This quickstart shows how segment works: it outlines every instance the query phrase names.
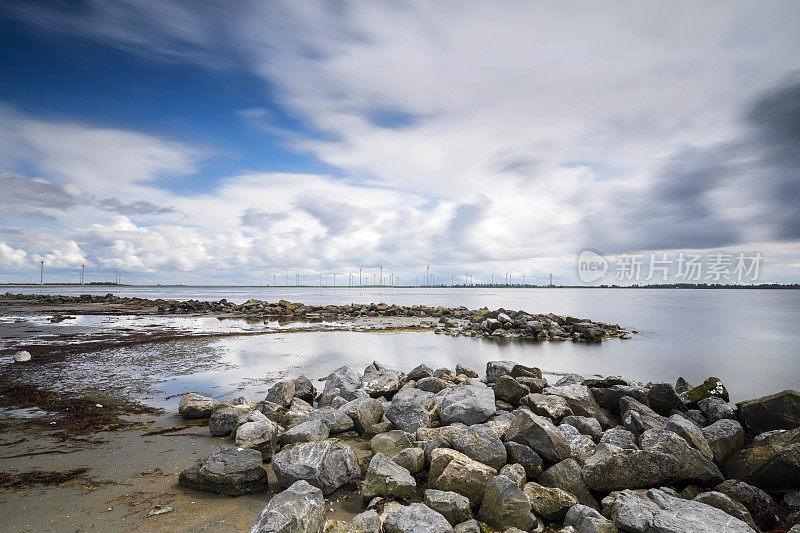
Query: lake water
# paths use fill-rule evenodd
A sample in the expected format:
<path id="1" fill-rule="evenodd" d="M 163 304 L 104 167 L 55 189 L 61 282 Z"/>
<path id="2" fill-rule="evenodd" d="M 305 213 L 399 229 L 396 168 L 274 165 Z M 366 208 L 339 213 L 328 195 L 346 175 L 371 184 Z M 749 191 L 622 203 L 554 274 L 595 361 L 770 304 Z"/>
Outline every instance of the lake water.
<path id="1" fill-rule="evenodd" d="M 494 340 L 456 338 L 430 333 L 372 334 L 335 332 L 301 333 L 214 340 L 211 345 L 229 365 L 225 371 L 213 370 L 182 377 L 167 388 L 174 391 L 184 387 L 216 390 L 215 396 L 233 393 L 234 387 L 253 393 L 261 391 L 265 383 L 247 384 L 248 377 L 284 374 L 289 368 L 316 378 L 343 364 L 352 364 L 360 369 L 374 359 L 406 371 L 422 362 L 434 366 L 454 367 L 456 362 L 465 362 L 482 372 L 486 360 L 511 359 L 552 372 L 576 372 L 585 376 L 617 374 L 644 381 L 672 381 L 681 376 L 696 384 L 711 375 L 722 378 L 735 401 L 792 388 L 800 388 L 800 290 L 559 289 L 481 288 L 377 288 L 165 287 L 3 287 L 6 291 L 73 295 L 87 293 L 158 298 L 243 301 L 252 298 L 275 301 L 281 298 L 311 304 L 337 304 L 382 302 L 408 305 L 417 304 L 518 309 L 539 313 L 551 312 L 610 322 L 640 332 L 630 340 L 609 340 L 596 345 L 567 342 L 498 342 Z"/>

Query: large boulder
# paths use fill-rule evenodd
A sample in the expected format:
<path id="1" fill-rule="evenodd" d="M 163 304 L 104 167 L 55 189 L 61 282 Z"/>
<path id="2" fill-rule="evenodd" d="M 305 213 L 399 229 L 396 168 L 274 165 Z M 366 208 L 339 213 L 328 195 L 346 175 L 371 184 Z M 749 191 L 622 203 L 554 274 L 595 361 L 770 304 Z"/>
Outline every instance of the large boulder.
<path id="1" fill-rule="evenodd" d="M 217 400 L 195 393 L 188 393 L 182 397 L 179 403 L 179 414 L 184 419 L 198 419 L 210 417 L 213 412 L 220 404 Z"/>
<path id="2" fill-rule="evenodd" d="M 509 375 L 504 375 L 498 377 L 495 383 L 494 391 L 497 398 L 510 404 L 515 406 L 518 405 L 521 399 L 531 391 L 529 389 L 521 384 L 515 379 Z"/>
<path id="3" fill-rule="evenodd" d="M 620 408 L 622 423 L 627 430 L 638 436 L 651 429 L 661 428 L 667 422 L 667 418 L 658 414 L 646 405 L 641 403 L 630 397 L 624 396 L 620 398 Z"/>
<path id="4" fill-rule="evenodd" d="M 630 385 L 615 384 L 609 387 L 594 387 L 590 388 L 593 395 L 599 406 L 608 410 L 611 414 L 620 415 L 621 399 L 628 396 L 645 405 L 649 404 L 648 390 L 641 387 Z"/>
<path id="5" fill-rule="evenodd" d="M 235 438 L 235 443 L 237 447 L 249 448 L 257 451 L 261 454 L 263 462 L 270 461 L 277 448 L 277 444 L 279 428 L 275 423 L 267 419 L 259 421 L 251 421 L 243 423 L 236 429 Z"/>
<path id="6" fill-rule="evenodd" d="M 709 491 L 697 495 L 693 500 L 719 509 L 740 520 L 746 523 L 755 531 L 760 531 L 746 507 L 732 498 L 718 491 Z"/>
<path id="7" fill-rule="evenodd" d="M 264 401 L 275 403 L 286 408 L 290 407 L 295 396 L 295 380 L 289 379 L 284 379 L 274 384 L 268 391 L 264 399 Z"/>
<path id="8" fill-rule="evenodd" d="M 755 443 L 731 456 L 723 466 L 728 477 L 737 479 L 766 488 L 773 488 L 796 487 L 800 486 L 800 428 L 768 434 L 761 440 L 759 444 Z"/>
<path id="9" fill-rule="evenodd" d="M 748 510 L 759 529 L 767 531 L 781 526 L 785 520 L 785 512 L 771 496 L 761 489 L 745 482 L 734 479 L 728 479 L 713 488 L 745 506 Z"/>
<path id="10" fill-rule="evenodd" d="M 697 402 L 698 407 L 709 425 L 719 420 L 726 419 L 736 420 L 735 410 L 731 407 L 729 403 L 720 398 L 714 397 L 708 397 Z"/>
<path id="11" fill-rule="evenodd" d="M 603 430 L 599 422 L 595 418 L 582 416 L 568 416 L 561 419 L 561 424 L 568 424 L 574 427 L 582 434 L 587 436 L 597 443 L 603 434 Z"/>
<path id="12" fill-rule="evenodd" d="M 354 428 L 359 434 L 363 434 L 369 427 L 379 422 L 384 415 L 384 405 L 380 400 L 369 398 L 360 398 L 349 401 L 337 409 L 350 417 L 354 424 Z"/>
<path id="13" fill-rule="evenodd" d="M 472 459 L 458 451 L 446 448 L 436 448 L 431 454 L 429 477 L 429 486 L 439 490 L 456 492 L 468 498 L 473 506 L 481 503 L 487 482 L 497 474 L 496 470 L 489 466 Z"/>
<path id="14" fill-rule="evenodd" d="M 335 409 L 331 407 L 321 407 L 310 412 L 296 419 L 290 424 L 290 428 L 305 422 L 317 419 L 321 420 L 328 426 L 330 435 L 340 433 L 354 429 L 354 424 L 353 419 L 340 409 Z"/>
<path id="15" fill-rule="evenodd" d="M 548 521 L 562 520 L 569 509 L 578 503 L 577 498 L 563 489 L 550 487 L 546 487 L 532 482 L 525 485 L 523 491 L 531 504 L 534 513 Z"/>
<path id="16" fill-rule="evenodd" d="M 597 446 L 590 438 L 582 434 L 574 427 L 569 424 L 563 423 L 557 428 L 562 432 L 570 447 L 570 456 L 577 460 L 582 464 L 595 453 Z"/>
<path id="17" fill-rule="evenodd" d="M 568 404 L 566 399 L 560 396 L 554 395 L 536 393 L 532 393 L 527 395 L 520 400 L 520 404 L 528 409 L 535 414 L 553 419 L 557 422 L 567 416 L 574 415 Z"/>
<path id="18" fill-rule="evenodd" d="M 398 430 L 394 430 L 382 433 L 377 435 L 370 440 L 370 447 L 373 453 L 381 453 L 387 457 L 392 458 L 405 449 L 413 447 L 413 444 L 404 431 Z"/>
<path id="19" fill-rule="evenodd" d="M 512 370 L 516 364 L 514 361 L 498 360 L 496 361 L 488 361 L 486 365 L 486 382 L 492 383 L 496 381 L 499 376 L 511 374 Z"/>
<path id="20" fill-rule="evenodd" d="M 607 444 L 617 446 L 621 448 L 632 449 L 638 449 L 635 435 L 631 432 L 627 430 L 619 428 L 611 428 L 604 432 L 600 439 L 599 444 Z"/>
<path id="21" fill-rule="evenodd" d="M 604 517 L 596 510 L 590 507 L 580 504 L 576 504 L 568 510 L 564 519 L 564 525 L 572 527 L 576 533 L 619 533 L 615 525 L 609 520 Z"/>
<path id="22" fill-rule="evenodd" d="M 329 406 L 334 397 L 341 397 L 349 402 L 357 397 L 356 391 L 361 387 L 361 376 L 349 366 L 343 366 L 333 371 L 326 379 L 323 391 L 317 399 L 319 406 Z"/>
<path id="23" fill-rule="evenodd" d="M 549 419 L 534 414 L 521 408 L 515 417 L 506 433 L 506 440 L 526 445 L 550 463 L 558 462 L 569 457 L 571 452 L 569 444 L 562 433 L 557 429 Z"/>
<path id="24" fill-rule="evenodd" d="M 370 461 L 362 487 L 362 495 L 368 499 L 377 496 L 391 496 L 408 499 L 414 495 L 416 490 L 416 481 L 408 470 L 398 465 L 389 458 L 381 453 L 376 453 Z"/>
<path id="25" fill-rule="evenodd" d="M 319 418 L 315 418 L 294 426 L 285 431 L 280 437 L 281 444 L 285 446 L 289 444 L 301 442 L 320 441 L 328 438 L 330 430 L 325 421 Z"/>
<path id="26" fill-rule="evenodd" d="M 241 416 L 245 415 L 251 410 L 248 406 L 242 405 L 234 405 L 220 404 L 212 413 L 209 419 L 209 432 L 214 436 L 226 436 L 231 434 L 236 428 L 239 422 Z"/>
<path id="27" fill-rule="evenodd" d="M 437 418 L 437 410 L 433 393 L 412 388 L 406 388 L 395 394 L 385 414 L 386 418 L 398 428 L 409 433 L 416 433 L 418 429 L 432 426 Z"/>
<path id="28" fill-rule="evenodd" d="M 539 478 L 539 483 L 544 486 L 549 487 L 553 487 L 562 489 L 576 497 L 579 503 L 599 510 L 599 505 L 587 486 L 583 476 L 581 468 L 577 461 L 571 458 L 560 462 L 546 470 Z"/>
<path id="29" fill-rule="evenodd" d="M 261 453 L 255 450 L 226 445 L 218 447 L 203 461 L 192 466 L 180 473 L 179 484 L 184 487 L 234 496 L 268 491 L 268 484 L 267 471 L 263 468 Z"/>
<path id="30" fill-rule="evenodd" d="M 786 390 L 782 392 L 759 398 L 736 403 L 739 411 L 739 419 L 747 428 L 755 433 L 761 433 L 772 430 L 783 429 L 792 429 L 800 427 L 800 392 L 796 390 Z"/>
<path id="31" fill-rule="evenodd" d="M 680 436 L 692 446 L 701 452 L 706 459 L 713 460 L 714 456 L 710 447 L 701 429 L 692 422 L 681 415 L 677 414 L 671 416 L 664 426 L 664 430 L 672 431 Z"/>
<path id="32" fill-rule="evenodd" d="M 737 420 L 721 419 L 705 427 L 701 430 L 712 451 L 714 460 L 721 465 L 725 463 L 729 457 L 743 448 L 745 441 L 745 433 L 743 428 Z"/>
<path id="33" fill-rule="evenodd" d="M 395 463 L 406 469 L 412 474 L 420 473 L 425 468 L 425 454 L 423 448 L 411 447 L 403 450 L 395 455 L 392 459 Z"/>
<path id="34" fill-rule="evenodd" d="M 301 443 L 283 449 L 273 456 L 272 467 L 281 486 L 288 487 L 298 480 L 304 480 L 321 489 L 324 495 L 332 494 L 339 487 L 361 475 L 357 457 L 351 448 L 343 444 L 328 440 L 324 441 Z"/>
<path id="35" fill-rule="evenodd" d="M 441 419 L 443 426 L 459 422 L 467 425 L 480 424 L 485 422 L 496 412 L 494 391 L 490 388 L 472 385 L 465 385 L 449 391 L 445 394 L 441 404 Z"/>
<path id="36" fill-rule="evenodd" d="M 501 531 L 514 527 L 518 528 L 523 531 L 529 531 L 537 525 L 537 520 L 531 511 L 531 503 L 519 487 L 508 477 L 501 475 L 494 477 L 488 482 L 477 518 L 489 525 Z"/>
<path id="37" fill-rule="evenodd" d="M 371 397 L 376 398 L 380 397 L 391 398 L 401 387 L 405 376 L 400 372 L 396 370 L 390 369 L 377 362 L 374 362 L 366 367 L 362 381 L 362 387 Z"/>
<path id="38" fill-rule="evenodd" d="M 545 389 L 545 393 L 559 396 L 565 399 L 573 414 L 576 415 L 594 418 L 604 427 L 610 427 L 615 425 L 612 420 L 608 411 L 600 407 L 597 403 L 589 388 L 580 384 L 576 383 L 566 385 L 556 386 L 552 386 Z"/>
<path id="39" fill-rule="evenodd" d="M 526 445 L 515 442 L 506 442 L 505 445 L 507 456 L 507 460 L 509 463 L 522 465 L 528 478 L 535 479 L 539 477 L 543 470 L 543 461 L 538 454 Z"/>
<path id="40" fill-rule="evenodd" d="M 695 501 L 674 497 L 659 489 L 652 489 L 645 492 L 628 490 L 620 491 L 608 504 L 608 509 L 604 514 L 610 517 L 618 528 L 630 533 L 674 533 L 681 532 L 704 533 L 753 533 L 752 529 L 744 522 L 717 508 Z"/>
<path id="41" fill-rule="evenodd" d="M 648 393 L 649 406 L 657 413 L 663 416 L 669 416 L 674 409 L 682 412 L 686 412 L 687 408 L 670 383 L 659 383 L 653 384 Z"/>
<path id="42" fill-rule="evenodd" d="M 507 454 L 504 444 L 492 428 L 485 424 L 477 424 L 470 427 L 459 435 L 453 442 L 453 447 L 457 450 L 463 453 L 472 459 L 480 462 L 498 470 L 506 464 Z"/>
<path id="43" fill-rule="evenodd" d="M 387 515 L 383 525 L 383 529 L 384 533 L 453 533 L 453 528 L 444 516 L 425 505 L 420 503 L 415 503 L 410 505 L 401 507 L 391 512 Z"/>
<path id="44" fill-rule="evenodd" d="M 322 492 L 304 481 L 297 481 L 284 491 L 273 496 L 258 518 L 250 533 L 319 533 L 323 530 L 325 522 L 325 504 Z"/>
<path id="45" fill-rule="evenodd" d="M 424 364 L 420 364 L 408 373 L 407 378 L 410 381 L 418 381 L 425 378 L 433 376 L 433 369 Z"/>
<path id="46" fill-rule="evenodd" d="M 705 398 L 712 397 L 717 397 L 722 399 L 727 402 L 729 401 L 729 395 L 727 390 L 722 381 L 716 377 L 708 377 L 702 384 L 691 389 L 686 394 L 685 402 L 689 404 L 694 404 Z"/>
<path id="47" fill-rule="evenodd" d="M 316 394 L 316 390 L 312 382 L 306 376 L 300 376 L 294 379 L 295 396 L 310 404 L 314 402 Z"/>
<path id="48" fill-rule="evenodd" d="M 465 521 L 472 519 L 472 513 L 469 500 L 464 496 L 452 491 L 443 491 L 432 489 L 426 489 L 424 495 L 424 500 L 425 504 L 446 518 L 450 524 L 454 526 Z"/>

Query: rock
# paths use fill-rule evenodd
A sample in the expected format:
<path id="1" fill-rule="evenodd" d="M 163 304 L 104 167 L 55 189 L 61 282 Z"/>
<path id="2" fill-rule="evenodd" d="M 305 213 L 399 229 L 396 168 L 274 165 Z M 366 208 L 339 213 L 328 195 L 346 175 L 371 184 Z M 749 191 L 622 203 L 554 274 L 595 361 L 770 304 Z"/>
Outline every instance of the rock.
<path id="1" fill-rule="evenodd" d="M 417 389 L 424 391 L 430 392 L 435 394 L 443 390 L 452 387 L 451 383 L 443 379 L 436 377 L 429 377 L 421 379 L 417 383 Z"/>
<path id="2" fill-rule="evenodd" d="M 237 428 L 239 417 L 249 411 L 249 408 L 245 406 L 231 406 L 222 404 L 213 411 L 209 419 L 209 430 L 212 436 L 226 436 L 231 434 Z"/>
<path id="3" fill-rule="evenodd" d="M 365 429 L 362 435 L 361 435 L 363 439 L 368 440 L 380 433 L 383 433 L 397 428 L 390 421 L 386 420 L 372 425 Z"/>
<path id="4" fill-rule="evenodd" d="M 429 507 L 443 516 L 453 526 L 472 519 L 472 514 L 469 501 L 466 497 L 451 491 L 441 491 L 433 489 L 426 489 L 424 495 L 424 503 Z"/>
<path id="5" fill-rule="evenodd" d="M 357 457 L 351 448 L 345 445 L 328 440 L 316 442 L 299 443 L 283 449 L 273 456 L 272 467 L 281 486 L 288 487 L 298 480 L 304 480 L 321 489 L 324 495 L 328 495 L 344 484 L 361 476 Z"/>
<path id="6" fill-rule="evenodd" d="M 726 402 L 720 398 L 714 397 L 708 397 L 697 402 L 699 409 L 705 417 L 708 424 L 712 424 L 718 420 L 727 419 L 736 420 L 735 410 Z"/>
<path id="7" fill-rule="evenodd" d="M 442 401 L 441 408 L 441 419 L 443 426 L 458 422 L 468 425 L 485 423 L 496 411 L 494 391 L 490 388 L 471 385 L 466 385 L 447 392 Z"/>
<path id="8" fill-rule="evenodd" d="M 506 440 L 526 445 L 550 463 L 558 462 L 569 457 L 571 452 L 570 447 L 564 436 L 548 419 L 525 410 L 519 410 L 506 433 Z"/>
<path id="9" fill-rule="evenodd" d="M 516 364 L 513 361 L 501 360 L 489 361 L 486 365 L 486 381 L 490 383 L 495 382 L 497 378 L 503 375 L 509 375 Z"/>
<path id="10" fill-rule="evenodd" d="M 745 431 L 737 420 L 721 419 L 706 427 L 701 430 L 712 451 L 714 460 L 721 465 L 725 463 L 729 457 L 743 448 L 745 440 Z"/>
<path id="11" fill-rule="evenodd" d="M 614 386 L 603 388 L 592 388 L 590 389 L 596 401 L 600 407 L 608 410 L 612 415 L 620 415 L 621 399 L 625 397 L 629 397 L 646 406 L 649 402 L 647 390 L 640 387 L 625 385 L 612 385 Z"/>
<path id="12" fill-rule="evenodd" d="M 256 409 L 263 414 L 270 420 L 279 425 L 284 426 L 288 425 L 286 419 L 287 409 L 275 403 L 261 401 L 256 405 Z"/>
<path id="13" fill-rule="evenodd" d="M 599 422 L 595 418 L 582 416 L 566 416 L 561 421 L 562 424 L 568 424 L 578 430 L 582 434 L 587 436 L 597 443 L 603 434 L 603 430 Z"/>
<path id="14" fill-rule="evenodd" d="M 424 442 L 423 446 L 423 450 L 425 458 L 425 464 L 430 467 L 433 452 L 437 449 L 443 448 L 452 449 L 453 443 L 446 437 L 440 437 Z"/>
<path id="15" fill-rule="evenodd" d="M 344 411 L 330 407 L 322 407 L 311 412 L 295 420 L 290 427 L 293 427 L 307 421 L 318 419 L 322 421 L 328 426 L 330 434 L 336 434 L 354 429 L 354 421 Z"/>
<path id="16" fill-rule="evenodd" d="M 267 419 L 256 422 L 252 421 L 243 423 L 236 429 L 235 438 L 235 443 L 237 447 L 248 448 L 258 451 L 261 455 L 264 462 L 269 461 L 277 449 L 277 444 L 279 428 L 275 423 Z"/>
<path id="17" fill-rule="evenodd" d="M 525 377 L 518 377 L 514 379 L 524 386 L 532 393 L 541 393 L 548 385 L 547 380 L 543 378 Z"/>
<path id="18" fill-rule="evenodd" d="M 785 390 L 778 393 L 755 399 L 736 403 L 739 411 L 739 419 L 747 428 L 756 433 L 761 433 L 772 430 L 781 429 L 792 429 L 800 427 L 800 392 L 796 390 Z"/>
<path id="19" fill-rule="evenodd" d="M 291 379 L 284 379 L 274 384 L 268 391 L 264 401 L 275 403 L 286 408 L 290 407 L 295 396 L 295 381 Z"/>
<path id="20" fill-rule="evenodd" d="M 515 379 L 509 375 L 498 376 L 496 380 L 494 389 L 496 397 L 514 406 L 519 405 L 520 400 L 530 392 L 528 388 L 522 385 Z"/>
<path id="21" fill-rule="evenodd" d="M 595 453 L 597 447 L 593 441 L 586 436 L 581 434 L 576 428 L 568 424 L 562 423 L 558 428 L 562 433 L 569 444 L 570 448 L 570 456 L 582 464 Z"/>
<path id="22" fill-rule="evenodd" d="M 659 383 L 653 384 L 648 393 L 649 406 L 657 413 L 663 416 L 669 416 L 673 409 L 683 412 L 687 412 L 687 408 L 670 383 Z"/>
<path id="23" fill-rule="evenodd" d="M 570 373 L 563 376 L 557 381 L 555 385 L 558 386 L 568 385 L 575 384 L 581 384 L 586 379 L 582 376 L 574 373 Z"/>
<path id="24" fill-rule="evenodd" d="M 564 525 L 573 527 L 576 533 L 618 533 L 618 531 L 611 521 L 602 516 L 598 511 L 582 504 L 576 504 L 568 510 L 564 519 Z"/>
<path id="25" fill-rule="evenodd" d="M 506 450 L 503 443 L 498 436 L 488 425 L 482 424 L 477 424 L 470 427 L 459 435 L 453 442 L 453 448 L 473 459 L 487 465 L 497 470 L 506 464 L 507 457 Z"/>
<path id="26" fill-rule="evenodd" d="M 372 498 L 376 496 L 391 496 L 408 499 L 416 493 L 416 481 L 407 469 L 403 468 L 381 453 L 376 453 L 370 461 L 362 487 L 362 495 L 366 498 Z"/>
<path id="27" fill-rule="evenodd" d="M 537 525 L 537 520 L 531 511 L 531 504 L 526 496 L 512 480 L 505 476 L 495 476 L 488 482 L 477 518 L 485 523 L 502 531 L 511 527 L 516 527 L 524 531 L 528 531 Z"/>
<path id="28" fill-rule="evenodd" d="M 350 401 L 339 408 L 339 410 L 347 415 L 352 419 L 355 429 L 359 434 L 363 434 L 367 428 L 379 422 L 384 415 L 384 404 L 378 400 L 370 398 L 361 398 Z"/>
<path id="29" fill-rule="evenodd" d="M 522 365 L 516 364 L 511 370 L 510 375 L 515 378 L 527 378 L 542 379 L 542 373 L 540 368 L 534 367 L 529 367 Z"/>
<path id="30" fill-rule="evenodd" d="M 793 512 L 800 511 L 800 491 L 797 490 L 792 492 L 785 494 L 782 502 L 785 507 Z"/>
<path id="31" fill-rule="evenodd" d="M 475 461 L 458 451 L 445 448 L 434 449 L 431 455 L 431 464 L 429 474 L 429 485 L 433 488 L 440 490 L 456 492 L 468 498 L 473 506 L 481 503 L 486 485 L 490 479 L 496 475 L 496 470 L 482 463 Z"/>
<path id="32" fill-rule="evenodd" d="M 754 443 L 731 456 L 725 463 L 724 468 L 728 477 L 737 479 L 765 488 L 800 487 L 800 428 L 773 434 L 765 438 L 762 444 Z"/>
<path id="33" fill-rule="evenodd" d="M 417 430 L 416 436 L 418 441 L 429 441 L 440 437 L 444 437 L 451 441 L 455 440 L 460 434 L 467 430 L 467 426 L 460 424 L 438 427 L 434 428 L 429 428 L 423 427 Z"/>
<path id="34" fill-rule="evenodd" d="M 648 430 L 653 429 L 660 428 L 667 422 L 667 418 L 663 417 L 645 405 L 629 397 L 622 397 L 620 400 L 620 409 L 623 426 L 637 436 L 639 436 Z"/>
<path id="35" fill-rule="evenodd" d="M 583 476 L 580 466 L 576 460 L 571 458 L 560 462 L 546 470 L 539 478 L 539 483 L 544 486 L 549 487 L 553 487 L 562 489 L 576 497 L 579 503 L 590 507 L 594 509 L 600 509 L 599 505 L 589 490 Z"/>
<path id="36" fill-rule="evenodd" d="M 15 353 L 13 357 L 14 362 L 17 363 L 26 362 L 31 360 L 31 354 L 27 351 L 22 350 Z M 196 418 L 204 418 L 202 417 L 193 417 Z M 183 417 L 186 418 L 188 417 Z"/>
<path id="37" fill-rule="evenodd" d="M 452 533 L 453 529 L 449 522 L 442 515 L 425 505 L 420 503 L 414 503 L 394 511 L 388 514 L 383 524 L 383 529 L 385 533 Z"/>
<path id="38" fill-rule="evenodd" d="M 456 372 L 456 375 L 461 375 L 473 378 L 477 378 L 479 377 L 478 373 L 468 366 L 461 363 L 458 363 L 455 368 Z"/>
<path id="39" fill-rule="evenodd" d="M 294 379 L 294 383 L 295 391 L 294 396 L 310 404 L 314 402 L 316 394 L 316 389 L 310 380 L 304 376 L 300 376 Z"/>
<path id="40" fill-rule="evenodd" d="M 292 426 L 302 419 L 304 420 L 314 418 L 315 410 L 313 406 L 298 398 L 293 398 L 292 402 L 289 408 L 285 413 L 284 418 L 286 425 Z"/>
<path id="41" fill-rule="evenodd" d="M 701 452 L 706 459 L 713 460 L 714 456 L 712 451 L 701 429 L 692 422 L 680 415 L 671 415 L 668 421 L 664 426 L 664 430 L 672 431 L 680 436 L 693 447 Z"/>
<path id="42" fill-rule="evenodd" d="M 520 489 L 523 488 L 527 480 L 527 476 L 524 467 L 519 464 L 505 464 L 500 470 L 499 475 L 503 475 L 515 482 Z"/>
<path id="43" fill-rule="evenodd" d="M 370 440 L 370 447 L 374 454 L 380 453 L 390 458 L 392 458 L 404 449 L 411 448 L 413 444 L 406 434 L 400 430 L 395 430 L 383 433 L 377 435 Z"/>
<path id="44" fill-rule="evenodd" d="M 771 496 L 761 489 L 739 480 L 729 479 L 717 485 L 714 489 L 726 495 L 745 506 L 760 530 L 770 530 L 783 524 L 784 512 Z"/>
<path id="45" fill-rule="evenodd" d="M 693 500 L 719 509 L 749 525 L 754 531 L 759 531 L 758 527 L 755 523 L 749 512 L 745 506 L 726 495 L 720 492 L 714 491 L 709 491 L 697 495 Z"/>
<path id="46" fill-rule="evenodd" d="M 525 484 L 523 492 L 531 504 L 533 512 L 538 516 L 542 516 L 546 521 L 553 521 L 563 519 L 569 509 L 578 503 L 577 499 L 572 495 L 562 489 L 547 487 L 532 482 Z"/>
<path id="47" fill-rule="evenodd" d="M 401 372 L 390 369 L 377 362 L 374 362 L 366 367 L 362 381 L 362 387 L 371 397 L 376 398 L 381 397 L 390 398 L 401 388 L 404 376 Z"/>
<path id="48" fill-rule="evenodd" d="M 325 533 L 381 533 L 381 520 L 377 512 L 373 508 L 354 516 L 348 523 L 326 524 Z"/>
<path id="49" fill-rule="evenodd" d="M 255 450 L 228 445 L 218 447 L 203 461 L 181 472 L 179 479 L 179 484 L 188 488 L 224 494 L 231 496 L 264 492 L 268 491 L 268 484 L 267 471 L 263 468 L 261 453 Z"/>
<path id="50" fill-rule="evenodd" d="M 718 397 L 727 402 L 729 401 L 729 395 L 727 390 L 721 380 L 715 377 L 709 377 L 700 385 L 689 390 L 686 396 L 686 403 L 691 404 L 697 403 L 700 400 L 710 397 Z"/>
<path id="51" fill-rule="evenodd" d="M 505 446 L 507 454 L 507 459 L 509 462 L 522 465 L 528 478 L 535 479 L 539 477 L 543 470 L 543 462 L 540 456 L 534 451 L 526 445 L 515 442 L 506 442 Z"/>
<path id="52" fill-rule="evenodd" d="M 433 369 L 423 364 L 422 364 L 414 368 L 407 376 L 408 381 L 418 381 L 424 378 L 433 376 Z"/>
<path id="53" fill-rule="evenodd" d="M 297 481 L 284 491 L 277 494 L 270 499 L 268 504 L 262 511 L 256 523 L 251 530 L 251 533 L 321 533 L 325 523 L 325 504 L 322 492 L 304 481 Z"/>
<path id="54" fill-rule="evenodd" d="M 398 392 L 393 398 L 385 414 L 387 419 L 393 423 L 397 428 L 415 434 L 418 429 L 432 426 L 436 418 L 436 407 L 432 393 L 411 388 Z"/>
<path id="55" fill-rule="evenodd" d="M 671 415 L 677 414 L 681 416 L 694 423 L 696 426 L 701 428 L 707 425 L 707 420 L 700 410 L 693 409 L 685 412 L 674 410 Z"/>
<path id="56" fill-rule="evenodd" d="M 472 519 L 459 524 L 454 527 L 454 533 L 483 533 L 481 529 L 480 523 L 476 520 Z"/>
<path id="57" fill-rule="evenodd" d="M 618 428 L 613 428 L 605 431 L 600 440 L 599 444 L 608 444 L 627 449 L 639 449 L 636 443 L 634 434 L 627 430 Z"/>
<path id="58" fill-rule="evenodd" d="M 496 433 L 501 440 L 504 440 L 507 431 L 515 416 L 515 415 L 508 411 L 498 411 L 484 424 L 488 426 Z"/>
<path id="59" fill-rule="evenodd" d="M 188 393 L 182 397 L 179 403 L 179 414 L 184 419 L 197 419 L 210 417 L 213 412 L 220 404 L 217 400 L 195 393 Z"/>
<path id="60" fill-rule="evenodd" d="M 629 490 L 624 490 L 617 494 L 606 513 L 618 528 L 633 533 L 663 533 L 680 532 L 705 533 L 752 533 L 751 528 L 745 523 L 714 507 L 695 501 L 674 497 L 659 489 L 651 489 L 643 493 Z"/>
<path id="61" fill-rule="evenodd" d="M 550 418 L 558 422 L 564 417 L 573 414 L 566 400 L 560 396 L 547 394 L 531 393 L 521 399 L 521 405 L 531 410 L 534 414 Z"/>
<path id="62" fill-rule="evenodd" d="M 328 438 L 329 434 L 329 427 L 322 419 L 316 418 L 292 427 L 282 434 L 280 438 L 281 444 L 285 446 L 290 444 L 303 442 L 320 441 Z"/>
<path id="63" fill-rule="evenodd" d="M 573 414 L 588 417 L 594 418 L 604 427 L 610 427 L 614 425 L 607 410 L 602 409 L 597 403 L 589 388 L 577 383 L 572 384 L 549 387 L 544 391 L 548 394 L 556 395 L 564 398 Z"/>
<path id="64" fill-rule="evenodd" d="M 335 396 L 341 397 L 348 401 L 356 399 L 357 395 L 356 392 L 361 386 L 361 378 L 358 373 L 348 366 L 343 366 L 333 371 L 325 380 L 325 386 L 323 391 L 318 398 L 318 404 L 320 407 L 329 405 Z"/>
<path id="65" fill-rule="evenodd" d="M 422 471 L 425 465 L 425 454 L 423 449 L 414 447 L 409 447 L 396 454 L 392 459 L 396 463 L 406 469 L 412 474 L 416 474 Z"/>

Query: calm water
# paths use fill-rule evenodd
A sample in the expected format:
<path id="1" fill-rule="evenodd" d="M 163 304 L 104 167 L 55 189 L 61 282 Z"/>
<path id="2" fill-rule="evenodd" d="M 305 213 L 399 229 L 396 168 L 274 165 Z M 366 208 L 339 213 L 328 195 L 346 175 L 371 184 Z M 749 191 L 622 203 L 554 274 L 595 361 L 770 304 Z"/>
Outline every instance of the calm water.
<path id="1" fill-rule="evenodd" d="M 275 301 L 281 298 L 312 304 L 387 303 L 522 309 L 533 312 L 552 312 L 611 322 L 641 332 L 629 341 L 611 340 L 599 344 L 502 342 L 419 333 L 397 334 L 310 333 L 217 340 L 214 347 L 230 365 L 225 372 L 212 371 L 183 377 L 168 387 L 173 391 L 189 384 L 198 389 L 215 389 L 218 397 L 232 391 L 235 385 L 252 392 L 263 389 L 263 383 L 246 385 L 247 376 L 277 375 L 288 369 L 302 371 L 316 378 L 345 363 L 362 367 L 376 359 L 406 371 L 422 361 L 432 366 L 452 366 L 463 360 L 481 371 L 487 359 L 512 359 L 555 372 L 576 372 L 586 376 L 594 374 L 620 374 L 639 380 L 674 380 L 681 375 L 696 384 L 711 375 L 722 378 L 735 401 L 800 386 L 800 290 L 670 290 L 648 289 L 484 289 L 416 288 L 410 289 L 308 288 L 223 288 L 189 287 L 183 288 L 135 287 L 116 289 L 101 286 L 92 292 L 155 298 L 244 301 L 253 298 Z M 19 287 L 2 291 L 77 294 L 93 289 L 73 287 Z"/>

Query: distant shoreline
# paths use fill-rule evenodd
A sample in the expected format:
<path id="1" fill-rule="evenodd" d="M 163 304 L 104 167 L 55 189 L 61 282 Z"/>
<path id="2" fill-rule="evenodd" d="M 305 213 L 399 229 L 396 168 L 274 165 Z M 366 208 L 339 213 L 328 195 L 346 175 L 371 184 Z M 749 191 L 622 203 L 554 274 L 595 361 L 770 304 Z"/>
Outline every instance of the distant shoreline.
<path id="1" fill-rule="evenodd" d="M 5 287 L 75 287 L 98 288 L 102 287 L 115 288 L 289 288 L 301 288 L 354 289 L 358 288 L 373 289 L 484 289 L 488 288 L 495 289 L 792 289 L 796 290 L 800 289 L 800 284 L 768 284 L 746 285 L 722 284 L 659 284 L 637 285 L 549 285 L 515 284 L 511 285 L 499 284 L 447 285 L 359 285 L 231 285 L 191 284 L 126 284 L 104 283 L 87 283 L 83 285 L 76 283 L 0 283 L 0 288 Z"/>

